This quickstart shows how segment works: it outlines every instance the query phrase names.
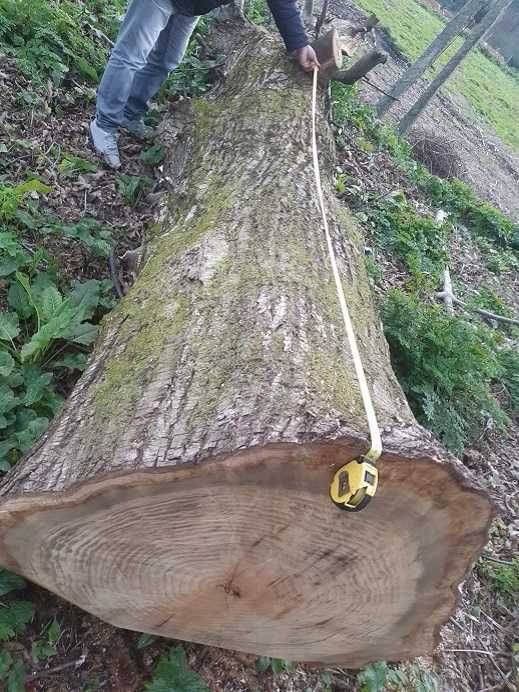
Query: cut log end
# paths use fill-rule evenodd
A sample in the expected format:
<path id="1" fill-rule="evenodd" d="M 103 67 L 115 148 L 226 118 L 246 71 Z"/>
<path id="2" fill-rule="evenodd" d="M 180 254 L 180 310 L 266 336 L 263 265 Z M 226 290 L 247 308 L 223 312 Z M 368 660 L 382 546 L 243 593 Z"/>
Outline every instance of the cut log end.
<path id="1" fill-rule="evenodd" d="M 341 67 L 342 63 L 342 45 L 336 30 L 332 30 L 314 41 L 312 45 L 315 51 L 320 64 L 319 79 L 322 84 L 329 81 L 331 75 Z"/>
<path id="2" fill-rule="evenodd" d="M 472 557 L 483 547 L 490 515 L 489 500 L 454 477 L 450 467 L 427 458 L 411 460 L 387 455 L 380 463 L 380 488 L 373 502 L 361 513 L 342 512 L 328 499 L 329 482 L 335 470 L 360 451 L 337 443 L 271 445 L 175 471 L 152 471 L 106 477 L 58 494 L 12 498 L 3 503 L 1 562 L 102 619 L 124 628 L 291 660 L 360 665 L 377 659 L 396 660 L 432 651 L 436 632 L 455 605 L 454 587 L 460 582 Z"/>

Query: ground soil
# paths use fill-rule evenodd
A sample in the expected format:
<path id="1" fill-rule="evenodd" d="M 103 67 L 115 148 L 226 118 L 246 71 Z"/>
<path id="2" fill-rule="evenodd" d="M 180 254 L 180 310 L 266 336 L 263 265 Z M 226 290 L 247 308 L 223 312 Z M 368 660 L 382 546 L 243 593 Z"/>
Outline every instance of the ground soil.
<path id="1" fill-rule="evenodd" d="M 87 217 L 96 218 L 111 228 L 117 241 L 117 254 L 140 244 L 145 227 L 153 219 L 153 207 L 166 188 L 163 170 L 143 165 L 138 156 L 143 146 L 122 135 L 121 144 L 125 173 L 150 176 L 155 182 L 133 208 L 119 194 L 116 174 L 100 166 L 98 172 L 67 179 L 59 172 L 59 150 L 96 161 L 88 143 L 88 123 L 94 107 L 87 90 L 71 83 L 64 92 L 46 94 L 47 107 L 28 108 L 18 95 L 30 87 L 10 60 L 0 57 L 0 88 L 3 93 L 0 138 L 9 148 L 8 179 L 23 180 L 25 169 L 37 170 L 54 189 L 44 203 L 66 220 L 75 221 Z M 36 614 L 26 636 L 6 646 L 22 655 L 30 675 L 25 690 L 61 692 L 100 690 L 119 692 L 139 692 L 150 677 L 157 660 L 174 642 L 159 639 L 142 649 L 137 648 L 138 635 L 109 626 L 33 585 L 21 596 L 36 603 Z M 462 691 L 513 689 L 511 647 L 515 618 L 510 606 L 492 591 L 479 570 L 475 570 L 467 579 L 460 594 L 460 606 L 442 632 L 442 642 L 433 659 L 420 661 L 422 668 L 436 671 L 444 690 Z M 519 160 L 480 124 L 471 120 L 458 100 L 442 94 L 419 125 L 442 133 L 454 143 L 464 166 L 464 176 L 484 196 L 519 218 L 519 198 L 517 191 Z M 508 561 L 518 546 L 517 493 L 519 446 L 519 423 L 514 421 L 505 434 L 489 428 L 465 454 L 464 462 L 482 478 L 495 495 L 500 514 L 485 552 L 495 559 Z M 258 673 L 254 656 L 184 643 L 190 666 L 197 670 L 213 692 L 326 690 L 320 671 L 299 665 L 293 672 L 274 677 L 271 672 Z M 401 173 L 384 153 L 370 156 L 355 146 L 354 131 L 337 163 L 360 173 L 372 190 L 382 194 L 405 184 Z M 62 280 L 110 277 L 108 263 L 92 257 L 75 240 L 42 240 L 63 268 Z M 54 616 L 60 623 L 62 632 L 57 654 L 45 663 L 34 664 L 31 658 L 31 644 Z M 460 273 L 469 290 L 485 267 L 472 245 L 459 242 L 453 244 L 454 272 L 470 264 L 470 270 Z M 387 65 L 370 78 L 385 89 L 403 68 L 404 60 L 388 47 L 391 55 Z M 375 290 L 380 294 L 399 281 L 400 269 L 387 257 L 379 257 L 384 277 Z M 354 672 L 335 668 L 330 672 L 332 690 L 358 690 Z M 333 11 L 342 16 L 355 19 L 360 13 L 351 3 L 343 0 Z M 498 279 L 505 297 L 510 297 L 515 289 L 513 276 Z M 12 144 L 16 139 L 31 143 L 26 148 Z M 167 117 L 174 111 L 174 103 L 161 113 Z M 366 90 L 366 98 L 373 99 L 375 94 Z M 40 237 L 27 240 L 40 245 Z"/>

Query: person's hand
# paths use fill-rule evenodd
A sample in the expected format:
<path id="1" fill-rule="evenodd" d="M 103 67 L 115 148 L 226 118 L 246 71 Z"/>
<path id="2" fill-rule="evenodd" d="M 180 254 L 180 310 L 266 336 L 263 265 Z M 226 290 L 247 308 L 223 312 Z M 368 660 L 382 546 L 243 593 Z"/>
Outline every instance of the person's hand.
<path id="1" fill-rule="evenodd" d="M 295 55 L 301 68 L 306 72 L 312 71 L 315 67 L 319 68 L 320 66 L 315 52 L 313 48 L 309 45 L 303 47 L 296 50 Z"/>

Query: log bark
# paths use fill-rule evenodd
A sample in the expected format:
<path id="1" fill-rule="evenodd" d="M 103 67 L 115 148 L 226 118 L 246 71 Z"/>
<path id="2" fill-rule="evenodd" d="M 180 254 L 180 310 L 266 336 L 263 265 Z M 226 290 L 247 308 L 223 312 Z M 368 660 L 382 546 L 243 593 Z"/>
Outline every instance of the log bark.
<path id="1" fill-rule="evenodd" d="M 361 665 L 377 659 L 396 660 L 430 652 L 456 603 L 456 588 L 486 541 L 491 505 L 460 463 L 447 454 L 416 424 L 394 375 L 366 275 L 361 235 L 348 211 L 338 205 L 333 188 L 334 146 L 324 117 L 319 121 L 319 142 L 324 190 L 339 266 L 385 443 L 377 495 L 362 513 L 341 512 L 329 499 L 329 484 L 336 469 L 368 449 L 367 426 L 344 332 L 322 231 L 311 164 L 310 78 L 287 59 L 279 42 L 264 31 L 226 21 L 214 38 L 229 57 L 225 79 L 209 97 L 178 107 L 163 136 L 171 151 L 169 166 L 171 193 L 147 246 L 148 258 L 134 286 L 105 321 L 87 368 L 56 421 L 23 460 L 8 473 L 0 489 L 0 563 L 119 627 L 294 660 Z"/>

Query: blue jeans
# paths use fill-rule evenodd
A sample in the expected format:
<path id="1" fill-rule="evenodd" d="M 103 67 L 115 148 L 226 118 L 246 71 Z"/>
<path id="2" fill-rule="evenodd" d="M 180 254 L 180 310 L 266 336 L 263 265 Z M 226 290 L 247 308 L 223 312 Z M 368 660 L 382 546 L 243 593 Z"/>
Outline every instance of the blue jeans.
<path id="1" fill-rule="evenodd" d="M 200 17 L 182 15 L 176 11 L 170 0 L 133 0 L 122 23 L 119 34 L 98 89 L 97 96 L 96 118 L 98 126 L 105 130 L 116 130 L 124 118 L 132 120 L 141 118 L 148 106 L 148 102 L 157 92 L 171 71 L 181 63 L 191 35 Z"/>

